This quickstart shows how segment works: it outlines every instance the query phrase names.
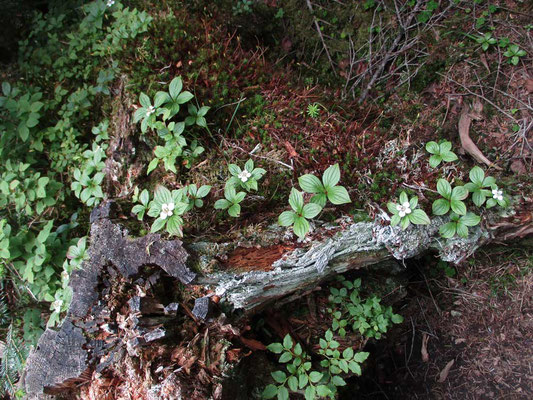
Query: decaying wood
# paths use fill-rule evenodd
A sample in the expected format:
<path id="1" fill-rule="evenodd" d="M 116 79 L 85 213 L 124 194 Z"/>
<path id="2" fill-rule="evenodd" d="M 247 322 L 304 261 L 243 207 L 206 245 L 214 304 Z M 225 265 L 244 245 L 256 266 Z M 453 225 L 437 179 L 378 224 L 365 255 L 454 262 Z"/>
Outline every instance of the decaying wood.
<path id="1" fill-rule="evenodd" d="M 482 114 L 483 106 L 479 99 L 475 99 L 471 107 L 465 102 L 462 109 L 458 125 L 459 134 L 462 148 L 477 161 L 485 164 L 498 170 L 502 169 L 486 158 L 473 141 L 469 135 L 470 126 L 473 120 L 478 120 L 482 119 Z"/>
<path id="2" fill-rule="evenodd" d="M 130 328 L 134 335 L 126 340 L 127 352 L 135 352 L 135 347 L 162 337 L 166 334 L 158 325 L 156 313 L 158 307 L 164 315 L 164 306 L 160 307 L 146 299 L 133 296 L 128 302 L 131 321 L 121 321 L 111 318 L 111 314 L 119 315 L 120 310 L 114 310 L 106 304 L 106 297 L 120 289 L 110 283 L 113 279 L 137 277 L 142 266 L 157 266 L 169 275 L 185 284 L 190 283 L 196 275 L 185 266 L 187 254 L 179 240 L 165 241 L 161 240 L 160 235 L 151 234 L 137 239 L 129 239 L 126 232 L 109 219 L 113 203 L 108 203 L 94 211 L 91 217 L 91 245 L 88 251 L 90 259 L 83 263 L 83 268 L 73 272 L 70 283 L 73 293 L 72 301 L 66 319 L 58 331 L 47 329 L 40 339 L 37 347 L 28 357 L 24 380 L 26 390 L 29 398 L 41 398 L 44 393 L 54 393 L 65 390 L 71 384 L 84 379 L 84 374 L 91 368 L 99 368 L 98 363 L 112 363 L 111 348 L 117 350 L 123 338 L 112 340 L 90 339 L 103 335 L 107 338 L 113 336 L 117 329 L 117 321 Z M 157 271 L 146 280 L 142 279 L 135 283 L 135 287 L 143 295 L 152 280 L 157 278 Z M 143 308 L 150 310 L 151 320 L 145 320 L 143 327 L 138 326 L 136 312 L 141 312 Z M 168 313 L 177 308 L 170 303 L 167 307 Z M 99 358 L 104 355 L 109 356 L 104 360 Z M 104 273 L 110 274 L 107 278 Z"/>

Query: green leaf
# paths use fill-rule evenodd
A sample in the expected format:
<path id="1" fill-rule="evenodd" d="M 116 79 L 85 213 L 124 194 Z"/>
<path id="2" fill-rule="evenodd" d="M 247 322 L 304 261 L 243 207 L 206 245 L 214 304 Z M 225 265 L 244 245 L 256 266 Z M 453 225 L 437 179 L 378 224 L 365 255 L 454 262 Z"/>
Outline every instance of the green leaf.
<path id="1" fill-rule="evenodd" d="M 278 224 L 281 226 L 289 226 L 293 224 L 297 215 L 292 211 L 283 211 L 278 218 Z"/>
<path id="2" fill-rule="evenodd" d="M 287 383 L 290 390 L 294 392 L 298 390 L 298 378 L 297 378 L 294 376 L 289 377 L 289 378 Z"/>
<path id="3" fill-rule="evenodd" d="M 309 379 L 312 383 L 316 383 L 320 381 L 322 379 L 323 375 L 322 373 L 316 371 L 312 371 L 309 375 Z"/>
<path id="4" fill-rule="evenodd" d="M 299 184 L 303 191 L 307 192 L 308 193 L 319 193 L 324 191 L 324 188 L 320 180 L 315 176 L 311 174 L 307 174 L 302 176 L 298 179 Z"/>
<path id="5" fill-rule="evenodd" d="M 484 171 L 478 166 L 474 166 L 469 173 L 470 181 L 479 186 L 482 186 L 484 181 L 485 177 Z"/>
<path id="6" fill-rule="evenodd" d="M 288 333 L 284 338 L 283 343 L 283 347 L 288 350 L 291 350 L 293 346 L 293 342 L 291 337 Z"/>
<path id="7" fill-rule="evenodd" d="M 312 203 L 317 204 L 321 207 L 323 208 L 326 204 L 327 200 L 326 194 L 324 193 L 319 193 L 315 195 L 310 199 L 311 204 Z"/>
<path id="8" fill-rule="evenodd" d="M 450 238 L 454 236 L 456 231 L 456 225 L 458 225 L 454 222 L 450 222 L 443 225 L 441 226 L 439 230 L 440 235 L 444 238 Z"/>
<path id="9" fill-rule="evenodd" d="M 177 215 L 172 215 L 172 216 L 168 218 L 166 229 L 169 234 L 182 237 L 182 228 L 181 230 L 182 223 L 182 219 Z"/>
<path id="10" fill-rule="evenodd" d="M 158 185 L 155 190 L 154 195 L 154 200 L 160 204 L 163 204 L 170 203 L 173 201 L 171 193 L 167 188 L 161 185 Z"/>
<path id="11" fill-rule="evenodd" d="M 393 314 L 391 317 L 391 321 L 395 324 L 397 324 L 402 323 L 404 319 L 403 318 L 401 315 L 397 314 Z"/>
<path id="12" fill-rule="evenodd" d="M 457 155 L 453 152 L 449 151 L 450 152 L 442 153 L 441 155 L 442 159 L 446 162 L 452 162 L 457 160 L 458 159 Z"/>
<path id="13" fill-rule="evenodd" d="M 292 188 L 289 197 L 289 203 L 291 207 L 292 207 L 294 211 L 300 214 L 302 213 L 303 209 L 304 202 L 302 193 L 297 190 L 298 189 Z"/>
<path id="14" fill-rule="evenodd" d="M 214 207 L 216 209 L 225 209 L 229 208 L 232 204 L 231 202 L 225 199 L 220 199 L 215 202 Z"/>
<path id="15" fill-rule="evenodd" d="M 342 354 L 343 354 L 343 358 L 347 359 L 351 359 L 353 357 L 354 353 L 352 348 L 350 347 L 349 347 L 345 349 Z"/>
<path id="16" fill-rule="evenodd" d="M 404 216 L 406 217 L 401 218 L 401 226 L 402 230 L 406 230 L 410 223 L 410 220 L 408 216 Z"/>
<path id="17" fill-rule="evenodd" d="M 315 217 L 321 212 L 322 208 L 322 207 L 317 204 L 313 203 L 308 203 L 303 207 L 303 211 L 302 213 L 305 218 L 310 219 L 314 218 Z"/>
<path id="18" fill-rule="evenodd" d="M 362 372 L 359 364 L 353 361 L 352 361 L 347 365 L 349 365 L 349 369 L 355 374 L 360 376 Z"/>
<path id="19" fill-rule="evenodd" d="M 291 359 L 292 361 L 292 354 L 289 352 L 284 352 L 280 357 L 278 361 L 280 363 L 285 363 L 290 361 Z"/>
<path id="20" fill-rule="evenodd" d="M 308 221 L 303 217 L 296 216 L 295 219 L 293 228 L 294 232 L 298 237 L 303 238 L 304 238 L 309 231 L 310 227 Z"/>
<path id="21" fill-rule="evenodd" d="M 283 347 L 281 343 L 273 343 L 269 345 L 268 344 L 267 349 L 270 351 L 276 354 L 280 354 L 283 350 Z"/>
<path id="22" fill-rule="evenodd" d="M 270 384 L 268 385 L 267 385 L 262 393 L 262 397 L 266 399 L 270 399 L 275 397 L 278 391 L 277 386 L 273 385 L 274 384 Z"/>
<path id="23" fill-rule="evenodd" d="M 280 400 L 288 400 L 289 398 L 289 393 L 287 388 L 283 386 L 278 388 L 277 399 Z"/>
<path id="24" fill-rule="evenodd" d="M 330 188 L 336 185 L 340 180 L 340 169 L 338 163 L 327 168 L 323 175 L 322 180 L 325 187 L 330 187 Z"/>
<path id="25" fill-rule="evenodd" d="M 439 179 L 437 183 L 437 190 L 439 194 L 443 197 L 449 200 L 452 194 L 452 190 L 451 186 L 447 180 L 443 179 Z"/>
<path id="26" fill-rule="evenodd" d="M 276 382 L 280 383 L 284 383 L 286 379 L 286 374 L 282 371 L 275 371 L 271 373 L 271 375 Z"/>
<path id="27" fill-rule="evenodd" d="M 436 168 L 442 161 L 442 157 L 439 155 L 431 155 L 429 159 L 429 163 L 432 168 Z"/>
<path id="28" fill-rule="evenodd" d="M 392 202 L 388 202 L 387 205 L 387 207 L 390 213 L 394 215 L 398 214 L 397 205 L 397 204 Z"/>
<path id="29" fill-rule="evenodd" d="M 145 188 L 141 193 L 139 198 L 140 202 L 144 205 L 147 205 L 149 201 L 149 193 Z"/>
<path id="30" fill-rule="evenodd" d="M 418 198 L 419 197 L 415 196 L 409 200 L 409 203 L 411 210 L 415 210 L 418 204 Z"/>
<path id="31" fill-rule="evenodd" d="M 332 204 L 338 205 L 343 204 L 350 203 L 351 201 L 350 197 L 346 189 L 342 186 L 335 186 L 328 189 L 327 194 L 328 198 Z"/>
<path id="32" fill-rule="evenodd" d="M 168 93 L 160 91 L 156 93 L 154 100 L 154 107 L 159 107 L 164 104 L 170 101 L 171 101 L 171 99 Z"/>
<path id="33" fill-rule="evenodd" d="M 337 375 L 332 377 L 332 383 L 336 386 L 345 386 L 346 384 L 346 383 L 343 378 Z"/>
<path id="34" fill-rule="evenodd" d="M 476 206 L 481 207 L 486 200 L 486 196 L 485 195 L 481 190 L 476 190 L 472 195 L 472 200 Z"/>
<path id="35" fill-rule="evenodd" d="M 459 215 L 465 215 L 467 210 L 466 207 L 465 203 L 459 200 L 452 200 L 450 204 L 451 206 L 452 211 Z"/>
<path id="36" fill-rule="evenodd" d="M 432 211 L 434 215 L 444 215 L 449 211 L 450 207 L 450 203 L 448 200 L 444 199 L 438 199 L 432 203 Z"/>
<path id="37" fill-rule="evenodd" d="M 354 359 L 356 362 L 360 363 L 364 362 L 368 358 L 369 354 L 368 352 L 359 352 L 355 354 Z"/>
<path id="38" fill-rule="evenodd" d="M 239 217 L 241 209 L 241 206 L 238 204 L 233 204 L 228 210 L 228 214 L 233 217 Z"/>
<path id="39" fill-rule="evenodd" d="M 145 108 L 149 108 L 151 105 L 150 99 L 145 93 L 141 93 L 139 99 L 141 105 Z"/>
<path id="40" fill-rule="evenodd" d="M 153 158 L 155 159 L 152 159 L 148 166 L 147 171 L 147 175 L 148 175 L 158 166 L 159 160 L 158 158 Z"/>
<path id="41" fill-rule="evenodd" d="M 171 97 L 175 99 L 178 96 L 182 89 L 183 85 L 181 77 L 176 77 L 170 82 L 169 87 L 169 92 Z"/>
<path id="42" fill-rule="evenodd" d="M 451 199 L 454 200 L 463 200 L 467 198 L 469 193 L 469 192 L 466 187 L 462 186 L 457 186 L 455 187 L 454 187 L 451 195 Z"/>
<path id="43" fill-rule="evenodd" d="M 191 100 L 194 96 L 193 94 L 187 91 L 184 91 L 177 97 L 176 102 L 179 104 L 183 104 Z M 202 118 L 204 117 L 198 116 L 198 118 Z"/>
<path id="44" fill-rule="evenodd" d="M 314 400 L 316 396 L 316 390 L 314 386 L 308 386 L 306 389 L 304 394 L 305 400 Z"/>
<path id="45" fill-rule="evenodd" d="M 411 223 L 418 225 L 426 225 L 430 224 L 430 220 L 426 213 L 423 210 L 419 209 L 414 209 L 408 216 L 409 219 Z"/>
<path id="46" fill-rule="evenodd" d="M 321 397 L 327 397 L 331 395 L 332 393 L 330 389 L 325 385 L 318 385 L 316 388 L 316 394 Z"/>
<path id="47" fill-rule="evenodd" d="M 308 383 L 308 379 L 307 375 L 303 374 L 300 374 L 298 378 L 298 383 L 299 389 L 303 389 Z"/>
<path id="48" fill-rule="evenodd" d="M 399 224 L 401 221 L 401 217 L 397 214 L 396 214 L 391 217 L 391 226 L 395 226 Z"/>
<path id="49" fill-rule="evenodd" d="M 245 163 L 244 167 L 247 171 L 251 173 L 254 169 L 254 163 L 252 159 L 250 159 Z"/>
<path id="50" fill-rule="evenodd" d="M 153 233 L 157 232 L 162 229 L 165 225 L 166 223 L 166 219 L 157 218 L 153 223 L 151 227 L 151 233 Z"/>
<path id="51" fill-rule="evenodd" d="M 457 222 L 456 225 L 456 231 L 457 235 L 461 237 L 466 238 L 468 237 L 468 230 L 467 226 L 461 223 L 462 222 Z"/>
<path id="52" fill-rule="evenodd" d="M 428 152 L 432 154 L 439 154 L 440 150 L 439 146 L 436 142 L 432 141 L 429 142 L 425 144 L 427 145 L 425 147 Z"/>
<path id="53" fill-rule="evenodd" d="M 405 203 L 409 201 L 408 197 L 406 193 L 402 191 L 400 194 L 399 198 L 400 204 L 401 204 Z"/>
<path id="54" fill-rule="evenodd" d="M 479 224 L 481 220 L 481 217 L 471 212 L 468 212 L 458 220 L 466 226 L 475 226 Z"/>

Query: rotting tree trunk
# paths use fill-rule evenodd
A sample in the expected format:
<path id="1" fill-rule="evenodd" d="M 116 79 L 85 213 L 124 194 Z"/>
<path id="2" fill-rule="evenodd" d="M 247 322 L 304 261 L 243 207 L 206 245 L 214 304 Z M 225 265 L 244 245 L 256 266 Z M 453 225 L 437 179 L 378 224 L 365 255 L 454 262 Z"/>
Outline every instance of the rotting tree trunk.
<path id="1" fill-rule="evenodd" d="M 472 229 L 467 239 L 442 240 L 438 236 L 438 228 L 444 219 L 435 218 L 430 226 L 409 228 L 405 231 L 375 222 L 350 224 L 342 221 L 340 226 L 316 228 L 311 241 L 296 246 L 291 240 L 279 245 L 285 231 L 277 227 L 264 235 L 279 239 L 277 245 L 259 246 L 255 243 L 237 244 L 194 243 L 187 246 L 190 258 L 179 240 L 163 241 L 158 234 L 135 239 L 126 238 L 128 233 L 110 220 L 111 203 L 106 203 L 92 213 L 90 258 L 71 278 L 73 298 L 65 321 L 59 330 L 47 329 L 28 359 L 24 380 L 29 399 L 43 399 L 48 394 L 59 394 L 73 399 L 80 384 L 95 379 L 96 374 L 114 368 L 115 375 L 129 375 L 131 380 L 142 380 L 142 388 L 127 386 L 128 390 L 145 391 L 139 398 L 176 399 L 222 398 L 222 366 L 216 370 L 219 374 L 213 379 L 215 365 L 237 363 L 242 350 L 223 343 L 236 338 L 248 348 L 260 349 L 262 344 L 245 339 L 237 328 L 226 323 L 224 314 L 207 322 L 202 330 L 194 328 L 207 318 L 210 307 L 210 298 L 198 296 L 192 311 L 185 310 L 194 324 L 188 341 L 173 343 L 186 337 L 191 328 L 176 319 L 177 303 L 172 303 L 165 294 L 153 289 L 164 273 L 168 280 L 209 290 L 234 309 L 241 309 L 247 314 L 261 309 L 277 300 L 279 304 L 316 287 L 320 282 L 338 273 L 379 264 L 391 259 L 400 260 L 417 256 L 430 249 L 436 249 L 443 260 L 457 263 L 466 258 L 482 245 L 496 240 L 505 241 L 533 234 L 533 214 L 530 202 L 522 206 L 521 212 L 506 218 L 492 216 L 488 225 Z M 189 268 L 194 265 L 202 273 L 199 277 Z M 195 376 L 193 363 L 202 364 Z M 197 354 L 189 349 L 200 343 Z M 155 376 L 162 371 L 167 371 L 163 377 Z M 132 360 L 145 358 L 137 365 Z M 215 266 L 219 271 L 208 273 Z M 139 365 L 148 365 L 144 371 Z M 80 397 L 91 398 L 94 394 Z"/>

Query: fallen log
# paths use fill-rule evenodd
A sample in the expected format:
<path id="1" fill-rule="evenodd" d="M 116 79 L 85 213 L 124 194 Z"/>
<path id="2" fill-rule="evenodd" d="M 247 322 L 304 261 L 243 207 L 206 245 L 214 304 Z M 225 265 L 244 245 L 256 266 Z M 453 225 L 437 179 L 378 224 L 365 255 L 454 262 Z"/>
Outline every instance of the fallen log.
<path id="1" fill-rule="evenodd" d="M 337 274 L 370 266 L 392 268 L 401 266 L 401 260 L 417 256 L 431 249 L 437 250 L 443 260 L 458 264 L 482 245 L 498 240 L 504 241 L 533 234 L 533 213 L 529 202 L 519 212 L 503 218 L 494 214 L 485 217 L 485 225 L 472 229 L 468 238 L 440 239 L 437 228 L 446 220 L 438 216 L 427 226 L 413 226 L 404 231 L 384 223 L 385 214 L 374 222 L 354 223 L 342 219 L 337 226 L 323 225 L 315 229 L 308 242 L 299 243 L 283 238 L 287 231 L 274 226 L 259 238 L 237 243 L 188 243 L 186 251 L 179 240 L 166 241 L 152 234 L 136 239 L 128 238 L 126 231 L 112 221 L 112 203 L 106 203 L 92 213 L 89 258 L 71 279 L 73 298 L 64 323 L 59 330 L 47 329 L 27 361 L 24 383 L 29 399 L 42 399 L 51 394 L 74 398 L 121 398 L 120 389 L 146 399 L 223 398 L 222 376 L 247 353 L 244 349 L 254 342 L 242 337 L 242 331 L 228 323 L 224 314 L 214 317 L 210 314 L 212 305 L 219 301 L 229 317 L 232 310 L 241 310 L 246 316 L 274 303 L 278 305 L 291 300 Z M 173 298 L 178 291 L 178 283 L 196 288 L 193 311 Z M 103 397 L 104 389 L 115 386 L 114 397 Z M 182 308 L 186 314 L 176 315 Z M 265 347 L 259 342 L 256 349 Z"/>

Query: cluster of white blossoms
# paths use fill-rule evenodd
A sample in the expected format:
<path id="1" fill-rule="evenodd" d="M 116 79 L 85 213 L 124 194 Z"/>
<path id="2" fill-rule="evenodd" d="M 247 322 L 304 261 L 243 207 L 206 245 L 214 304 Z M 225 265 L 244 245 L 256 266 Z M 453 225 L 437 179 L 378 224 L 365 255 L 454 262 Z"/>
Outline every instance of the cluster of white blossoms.
<path id="1" fill-rule="evenodd" d="M 51 303 L 53 310 L 59 313 L 63 304 L 63 300 L 59 299 L 57 300 Z"/>
<path id="2" fill-rule="evenodd" d="M 155 112 L 155 108 L 154 106 L 150 106 L 147 110 L 146 112 L 146 116 L 150 116 L 151 114 Z"/>
<path id="3" fill-rule="evenodd" d="M 492 189 L 492 195 L 494 199 L 499 201 L 503 201 L 503 190 L 500 190 L 496 188 L 497 189 Z"/>
<path id="4" fill-rule="evenodd" d="M 251 177 L 251 173 L 244 169 L 238 174 L 238 178 L 244 183 Z"/>
<path id="5" fill-rule="evenodd" d="M 169 203 L 162 204 L 161 209 L 160 217 L 161 219 L 165 219 L 173 215 L 173 210 L 175 206 L 173 202 Z"/>
<path id="6" fill-rule="evenodd" d="M 412 212 L 409 202 L 404 202 L 401 206 L 399 203 L 396 207 L 398 211 L 398 215 L 403 218 L 404 217 Z"/>
<path id="7" fill-rule="evenodd" d="M 115 3 L 115 1 L 113 0 L 107 0 L 107 4 L 106 2 L 107 7 L 110 7 L 114 5 Z"/>

